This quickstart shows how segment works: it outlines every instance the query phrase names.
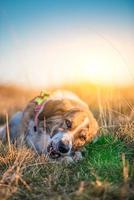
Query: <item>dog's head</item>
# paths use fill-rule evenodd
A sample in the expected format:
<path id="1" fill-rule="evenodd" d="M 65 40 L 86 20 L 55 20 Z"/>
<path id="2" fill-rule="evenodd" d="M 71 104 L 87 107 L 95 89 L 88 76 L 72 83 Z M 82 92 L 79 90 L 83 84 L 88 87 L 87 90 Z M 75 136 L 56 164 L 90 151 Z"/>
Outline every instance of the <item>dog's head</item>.
<path id="1" fill-rule="evenodd" d="M 47 131 L 50 135 L 51 139 L 51 142 L 48 147 L 48 151 L 51 157 L 55 158 L 60 156 L 63 155 L 69 155 L 74 151 L 78 150 L 79 149 L 94 138 L 96 134 L 98 129 L 98 125 L 95 119 L 92 114 L 89 110 L 87 105 L 85 104 L 81 104 L 80 102 L 74 101 L 67 99 L 64 100 L 48 101 L 48 102 L 45 106 L 44 111 L 43 111 L 40 116 L 40 120 L 45 114 L 46 120 L 46 125 Z"/>

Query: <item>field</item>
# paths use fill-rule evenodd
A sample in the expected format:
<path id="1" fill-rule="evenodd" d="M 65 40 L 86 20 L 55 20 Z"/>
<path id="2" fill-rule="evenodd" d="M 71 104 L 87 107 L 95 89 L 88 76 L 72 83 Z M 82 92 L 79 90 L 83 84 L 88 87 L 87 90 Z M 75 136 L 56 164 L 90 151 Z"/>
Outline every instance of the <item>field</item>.
<path id="1" fill-rule="evenodd" d="M 68 165 L 58 163 L 54 161 L 50 163 L 42 156 L 37 156 L 32 150 L 25 148 L 17 148 L 11 144 L 10 150 L 8 145 L 0 144 L 0 199 L 9 199 L 13 200 L 26 199 L 31 199 L 35 200 L 39 199 L 60 200 L 87 200 L 97 200 L 101 199 L 106 200 L 127 199 L 131 200 L 134 199 L 134 92 L 134 87 L 131 86 L 124 88 L 96 86 L 86 83 L 73 85 L 64 86 L 63 88 L 71 90 L 80 96 L 83 100 L 87 102 L 91 110 L 94 114 L 100 126 L 98 139 L 87 145 L 83 150 L 83 155 L 84 159 L 80 162 Z M 8 113 L 9 118 L 16 111 L 24 108 L 28 100 L 29 100 L 39 93 L 37 90 L 30 90 L 17 87 L 0 85 L 0 123 L 1 125 L 6 122 L 6 113 Z M 50 91 L 54 89 L 53 87 Z"/>

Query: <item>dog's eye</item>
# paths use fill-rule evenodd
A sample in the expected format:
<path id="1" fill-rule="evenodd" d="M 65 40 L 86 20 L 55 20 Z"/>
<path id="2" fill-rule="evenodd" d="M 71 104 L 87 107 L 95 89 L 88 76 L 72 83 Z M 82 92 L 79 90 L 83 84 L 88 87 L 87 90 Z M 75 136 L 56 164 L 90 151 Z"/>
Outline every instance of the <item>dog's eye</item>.
<path id="1" fill-rule="evenodd" d="M 71 128 L 72 126 L 72 122 L 70 120 L 66 119 L 65 121 L 67 128 Z"/>

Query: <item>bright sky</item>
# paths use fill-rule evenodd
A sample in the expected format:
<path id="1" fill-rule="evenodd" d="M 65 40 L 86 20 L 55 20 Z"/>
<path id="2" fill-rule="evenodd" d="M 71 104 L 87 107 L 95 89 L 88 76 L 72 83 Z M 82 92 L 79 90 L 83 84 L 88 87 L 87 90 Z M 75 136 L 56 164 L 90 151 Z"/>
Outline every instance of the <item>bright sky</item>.
<path id="1" fill-rule="evenodd" d="M 3 83 L 12 83 L 23 84 L 29 86 L 40 86 L 59 85 L 63 83 L 71 83 L 77 81 L 90 81 L 94 83 L 113 84 L 127 84 L 134 83 L 134 1 L 130 0 L 113 0 L 109 1 L 105 0 L 100 1 L 73 0 L 4 0 L 0 2 L 0 81 Z"/>

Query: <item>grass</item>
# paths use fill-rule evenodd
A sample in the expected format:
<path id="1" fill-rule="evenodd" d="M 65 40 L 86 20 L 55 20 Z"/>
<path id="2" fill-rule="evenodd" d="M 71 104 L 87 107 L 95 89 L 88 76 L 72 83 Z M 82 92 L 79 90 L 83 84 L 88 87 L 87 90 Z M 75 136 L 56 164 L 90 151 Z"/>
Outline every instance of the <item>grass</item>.
<path id="1" fill-rule="evenodd" d="M 126 159 L 131 160 L 133 155 L 132 149 L 127 147 L 124 142 L 120 140 L 111 134 L 109 132 L 109 135 L 105 136 L 101 136 L 95 144 L 92 144 L 87 147 L 87 157 L 86 162 L 89 163 L 89 166 L 94 168 L 93 169 L 97 175 L 102 181 L 106 180 L 114 183 L 119 182 L 123 180 L 123 172 L 122 174 L 123 168 L 122 159 L 122 155 L 125 154 Z"/>
<path id="2" fill-rule="evenodd" d="M 127 199 L 131 200 L 134 196 L 134 150 L 133 113 L 132 115 L 133 109 L 134 96 L 127 93 L 126 100 L 124 101 L 119 98 L 113 98 L 114 94 L 113 93 L 109 100 L 107 95 L 102 94 L 103 98 L 99 97 L 97 104 L 95 101 L 97 95 L 88 91 L 83 92 L 83 88 L 79 89 L 75 88 L 71 88 L 81 96 L 85 100 L 89 103 L 90 107 L 95 114 L 100 125 L 100 135 L 97 140 L 89 144 L 87 144 L 83 150 L 83 160 L 78 163 L 74 163 L 69 165 L 58 163 L 54 161 L 50 163 L 42 156 L 38 156 L 32 151 L 26 147 L 17 149 L 12 145 L 10 151 L 7 145 L 0 144 L 0 197 L 4 200 L 8 199 L 15 200 L 25 199 L 28 200 L 46 199 L 53 200 L 95 200 L 101 199 L 106 200 Z M 7 108 L 8 113 L 12 114 L 13 110 L 9 108 Z M 17 100 L 20 94 L 14 92 Z M 121 91 L 125 97 L 126 89 L 124 93 Z M 14 104 L 17 102 L 14 98 Z M 26 99 L 35 92 L 29 95 Z M 18 108 L 18 104 L 17 106 L 14 111 Z"/>
<path id="3" fill-rule="evenodd" d="M 56 163 L 55 162 L 51 163 L 46 162 L 43 157 L 38 157 L 31 151 L 25 148 L 22 150 L 13 149 L 11 154 L 8 152 L 8 148 L 5 148 L 3 152 L 3 157 L 8 157 L 7 163 L 0 161 L 2 170 L 1 177 L 4 171 L 7 172 L 10 168 L 10 176 L 6 174 L 6 179 L 10 178 L 9 179 L 12 187 L 10 191 L 14 193 L 11 198 L 12 200 L 27 199 L 51 199 L 55 200 L 62 199 L 89 199 L 89 195 L 91 195 L 91 199 L 100 198 L 108 199 L 110 194 L 112 198 L 116 197 L 118 199 L 122 193 L 122 188 L 126 189 L 125 197 L 130 199 L 134 194 L 130 186 L 134 180 L 134 173 L 132 160 L 133 156 L 133 149 L 128 147 L 124 142 L 109 133 L 109 135 L 99 137 L 95 143 L 88 144 L 85 148 L 84 152 L 84 158 L 81 162 L 68 165 Z M 125 162 L 130 162 L 126 174 L 123 174 L 124 167 L 122 158 L 125 154 Z M 24 178 L 17 181 L 15 177 L 17 174 L 17 165 L 19 168 L 18 176 Z M 10 196 L 8 189 L 7 187 L 4 191 Z M 11 170 L 11 166 L 15 166 L 13 170 Z M 5 179 L 4 184 L 8 185 Z M 118 191 L 115 193 L 116 189 Z M 3 144 L 1 147 L 3 148 Z M 16 157 L 18 160 L 17 162 Z M 24 161 L 21 163 L 19 162 Z"/>

